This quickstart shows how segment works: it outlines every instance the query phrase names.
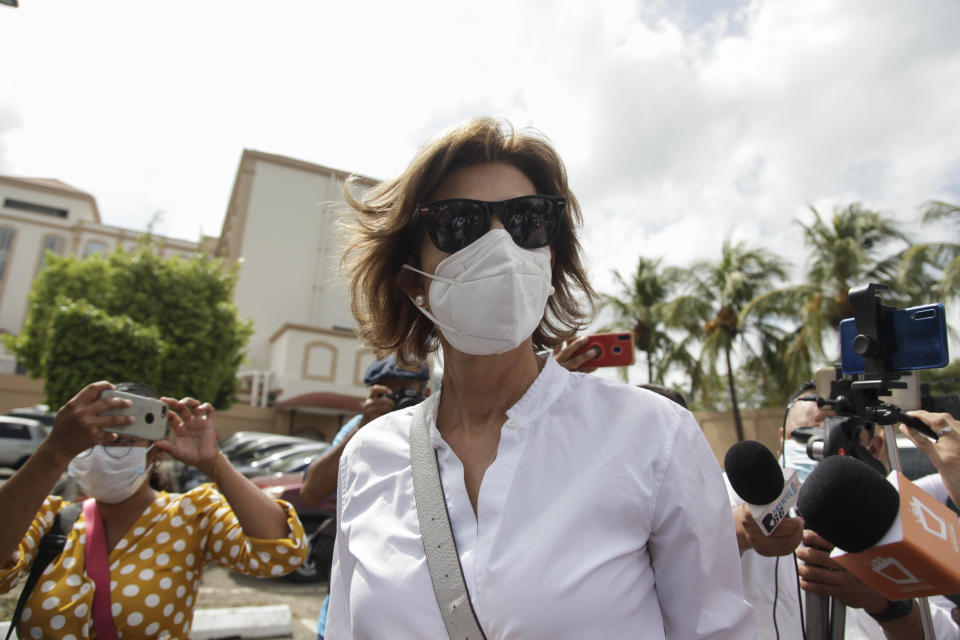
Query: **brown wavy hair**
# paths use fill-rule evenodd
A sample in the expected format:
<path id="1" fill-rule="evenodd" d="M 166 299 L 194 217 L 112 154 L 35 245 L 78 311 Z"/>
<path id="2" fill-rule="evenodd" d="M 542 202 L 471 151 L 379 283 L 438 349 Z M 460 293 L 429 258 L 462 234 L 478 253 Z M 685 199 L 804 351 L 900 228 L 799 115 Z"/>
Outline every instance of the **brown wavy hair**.
<path id="1" fill-rule="evenodd" d="M 350 284 L 352 310 L 362 340 L 381 355 L 392 354 L 405 365 L 422 361 L 439 346 L 435 327 L 409 299 L 400 286 L 404 263 L 417 267 L 425 227 L 411 222 L 415 205 L 425 201 L 449 173 L 462 167 L 501 161 L 517 168 L 533 183 L 538 194 L 564 196 L 568 205 L 553 245 L 552 284 L 556 292 L 550 297 L 545 313 L 533 336 L 534 349 L 552 348 L 584 328 L 593 316 L 596 295 L 589 283 L 581 259 L 581 247 L 574 230 L 583 223 L 578 202 L 569 189 L 565 167 L 549 141 L 536 131 L 515 131 L 508 123 L 488 117 L 476 118 L 425 144 L 398 178 L 382 182 L 356 199 L 351 192 L 360 181 L 354 176 L 345 185 L 345 199 L 356 215 L 347 217 L 342 228 L 345 250 L 340 264 Z"/>

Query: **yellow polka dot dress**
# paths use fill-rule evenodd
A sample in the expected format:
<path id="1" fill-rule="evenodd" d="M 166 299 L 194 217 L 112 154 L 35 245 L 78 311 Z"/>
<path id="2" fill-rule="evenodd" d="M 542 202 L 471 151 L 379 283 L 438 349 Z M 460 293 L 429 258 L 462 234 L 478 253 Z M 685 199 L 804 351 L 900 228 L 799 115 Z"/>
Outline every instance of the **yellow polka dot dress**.
<path id="1" fill-rule="evenodd" d="M 212 561 L 228 569 L 251 576 L 273 577 L 289 573 L 302 563 L 307 553 L 304 531 L 291 504 L 277 501 L 286 511 L 290 535 L 280 540 L 265 540 L 246 537 L 226 499 L 208 483 L 183 494 L 160 493 L 108 555 L 112 610 L 116 630 L 121 638 L 141 638 L 188 639 L 203 566 Z M 63 552 L 46 568 L 23 609 L 17 632 L 20 638 L 71 640 L 96 637 L 92 621 L 94 583 L 85 570 L 85 525 L 82 513 L 68 536 Z M 15 565 L 0 571 L 0 592 L 8 592 L 27 576 L 41 538 L 51 528 L 55 514 L 68 504 L 53 496 L 47 498 L 14 554 Z"/>

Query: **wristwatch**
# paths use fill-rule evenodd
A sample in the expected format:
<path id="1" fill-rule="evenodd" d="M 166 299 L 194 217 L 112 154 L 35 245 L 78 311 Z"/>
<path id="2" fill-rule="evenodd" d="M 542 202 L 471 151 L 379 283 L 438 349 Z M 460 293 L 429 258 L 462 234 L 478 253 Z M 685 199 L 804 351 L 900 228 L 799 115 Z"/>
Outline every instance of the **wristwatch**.
<path id="1" fill-rule="evenodd" d="M 888 607 L 881 612 L 876 614 L 867 612 L 873 619 L 881 623 L 896 620 L 906 616 L 912 611 L 914 604 L 912 599 L 903 600 L 889 601 Z"/>

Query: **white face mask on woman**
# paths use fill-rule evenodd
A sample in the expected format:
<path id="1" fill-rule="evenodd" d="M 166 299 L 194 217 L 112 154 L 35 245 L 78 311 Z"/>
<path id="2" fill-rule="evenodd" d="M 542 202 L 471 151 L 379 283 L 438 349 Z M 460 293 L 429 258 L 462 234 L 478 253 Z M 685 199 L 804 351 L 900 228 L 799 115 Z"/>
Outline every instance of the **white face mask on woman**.
<path id="1" fill-rule="evenodd" d="M 150 447 L 130 447 L 129 451 L 120 457 L 115 457 L 108 453 L 105 447 L 98 445 L 74 458 L 68 466 L 68 473 L 78 482 L 81 492 L 104 503 L 117 504 L 132 496 L 147 478 L 148 472 L 146 461 L 147 453 Z"/>
<path id="2" fill-rule="evenodd" d="M 471 244 L 440 262 L 432 275 L 408 265 L 402 266 L 432 280 L 429 289 L 430 312 L 422 305 L 417 305 L 421 312 L 435 323 L 450 344 L 461 352 L 474 355 L 499 354 L 515 348 L 532 335 L 542 319 L 547 302 L 554 289 L 551 284 L 551 256 L 549 248 L 525 249 L 518 246 L 505 229 L 492 229 Z"/>

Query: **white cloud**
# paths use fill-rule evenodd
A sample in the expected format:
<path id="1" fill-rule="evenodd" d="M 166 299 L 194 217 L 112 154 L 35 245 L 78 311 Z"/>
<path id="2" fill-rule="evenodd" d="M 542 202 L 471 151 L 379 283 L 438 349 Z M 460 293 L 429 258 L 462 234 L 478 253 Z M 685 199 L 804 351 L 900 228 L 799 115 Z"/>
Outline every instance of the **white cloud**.
<path id="1" fill-rule="evenodd" d="M 960 107 L 960 52 L 954 41 L 960 6 L 950 0 L 836 2 L 771 0 L 742 3 L 527 2 L 271 2 L 73 3 L 61 0 L 3 9 L 0 38 L 17 56 L 0 78 L 0 171 L 22 175 L 57 177 L 95 194 L 106 222 L 142 229 L 157 209 L 165 213 L 157 231 L 189 238 L 219 230 L 240 152 L 245 146 L 384 178 L 400 171 L 424 138 L 473 114 L 490 113 L 541 129 L 555 142 L 566 162 L 586 216 L 584 243 L 599 288 L 605 288 L 612 268 L 628 273 L 641 252 L 677 264 L 718 255 L 721 239 L 752 240 L 789 255 L 799 251 L 797 227 L 790 222 L 813 202 L 824 212 L 855 200 L 904 216 L 928 198 L 960 200 L 960 132 L 955 123 Z"/>

